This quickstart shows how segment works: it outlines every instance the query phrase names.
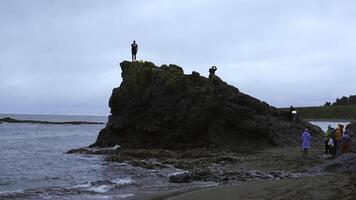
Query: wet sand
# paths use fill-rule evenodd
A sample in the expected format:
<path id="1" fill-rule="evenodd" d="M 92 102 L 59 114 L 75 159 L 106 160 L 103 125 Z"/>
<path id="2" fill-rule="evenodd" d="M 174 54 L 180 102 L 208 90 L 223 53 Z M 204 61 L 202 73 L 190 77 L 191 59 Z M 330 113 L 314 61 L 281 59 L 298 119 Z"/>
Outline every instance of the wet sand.
<path id="1" fill-rule="evenodd" d="M 341 155 L 337 160 L 332 159 L 325 155 L 324 145 L 322 139 L 318 138 L 313 138 L 312 146 L 307 159 L 302 157 L 302 150 L 300 146 L 275 147 L 251 151 L 219 153 L 220 154 L 206 154 L 212 158 L 221 154 L 228 155 L 228 159 L 218 163 L 220 169 L 227 173 L 226 178 L 214 179 L 207 180 L 221 180 L 217 182 L 218 186 L 207 188 L 184 188 L 165 191 L 136 195 L 127 200 L 147 199 L 152 200 L 193 200 L 197 199 L 208 200 L 212 199 L 221 200 L 246 199 L 342 199 L 356 199 L 356 173 L 355 168 L 352 172 L 343 170 L 346 166 L 337 164 L 332 166 L 338 170 L 333 173 L 320 172 L 321 167 L 350 156 L 354 159 L 354 154 Z M 212 167 L 201 161 L 205 160 L 199 156 L 185 160 L 179 160 L 184 164 L 188 164 L 194 167 L 198 166 L 202 169 Z M 245 177 L 245 172 L 257 172 L 253 179 L 249 176 Z M 273 177 L 259 176 L 261 173 L 265 175 L 271 175 Z M 213 177 L 219 176 L 219 173 L 209 175 Z M 273 174 L 283 172 L 275 177 Z M 355 147 L 356 143 L 351 146 Z"/>
<path id="2" fill-rule="evenodd" d="M 170 197 L 164 196 L 151 198 L 156 200 L 160 199 L 177 200 L 225 200 L 248 199 L 338 199 L 356 199 L 356 173 L 341 173 L 331 174 L 327 174 L 308 176 L 302 176 L 298 178 L 288 178 L 277 180 L 262 180 L 241 182 L 233 185 L 226 185 L 194 191 L 178 195 L 173 193 Z M 285 170 L 289 172 L 306 172 L 307 170 L 329 161 L 324 155 L 324 149 L 322 144 L 318 143 L 313 146 L 308 159 L 303 159 L 300 147 L 272 148 L 250 156 L 245 162 L 237 163 L 235 167 L 241 167 L 250 169 L 267 170 Z"/>
<path id="3" fill-rule="evenodd" d="M 356 199 L 356 174 L 335 174 L 333 175 L 327 175 L 284 180 L 274 181 L 258 181 L 243 183 L 238 185 L 224 186 L 191 192 L 174 197 L 167 198 L 170 200 L 196 200 L 200 199 L 209 200 L 225 200 L 248 199 L 274 199 L 272 200 L 281 199 Z"/>

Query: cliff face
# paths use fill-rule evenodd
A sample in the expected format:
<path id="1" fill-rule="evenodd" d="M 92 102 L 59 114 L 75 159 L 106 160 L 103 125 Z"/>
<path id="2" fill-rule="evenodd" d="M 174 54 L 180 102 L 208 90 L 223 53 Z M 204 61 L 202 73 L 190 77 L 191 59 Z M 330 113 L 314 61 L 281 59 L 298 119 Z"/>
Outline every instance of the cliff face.
<path id="1" fill-rule="evenodd" d="M 227 84 L 216 77 L 210 79 L 200 76 L 197 72 L 190 75 L 185 75 L 181 67 L 174 65 L 162 65 L 160 68 L 149 62 L 142 63 L 125 61 L 120 64 L 122 71 L 122 82 L 120 87 L 114 89 L 109 102 L 111 113 L 106 127 L 100 131 L 97 141 L 91 147 L 107 147 L 117 145 L 132 148 L 158 148 L 179 149 L 201 147 L 242 148 L 246 147 L 297 144 L 301 133 L 307 126 L 315 135 L 320 134 L 320 130 L 305 122 L 295 123 L 290 122 L 289 113 L 281 111 L 241 92 L 236 88 Z"/>

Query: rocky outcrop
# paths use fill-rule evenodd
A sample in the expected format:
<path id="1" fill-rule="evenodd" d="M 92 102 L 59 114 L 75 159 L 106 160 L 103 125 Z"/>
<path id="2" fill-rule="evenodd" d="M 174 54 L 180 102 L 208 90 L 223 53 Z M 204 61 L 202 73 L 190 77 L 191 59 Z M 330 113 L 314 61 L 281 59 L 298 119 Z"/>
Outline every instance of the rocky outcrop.
<path id="1" fill-rule="evenodd" d="M 312 171 L 323 172 L 342 173 L 348 172 L 349 173 L 355 173 L 356 171 L 356 154 L 354 153 L 344 153 L 346 154 L 342 154 L 335 159 L 333 160 L 331 160 L 319 166 L 318 166 L 311 170 Z"/>
<path id="2" fill-rule="evenodd" d="M 181 149 L 203 147 L 213 148 L 246 149 L 258 147 L 262 148 L 271 145 L 284 145 L 297 144 L 302 131 L 307 127 L 312 131 L 312 135 L 319 136 L 321 130 L 308 123 L 303 121 L 296 123 L 291 122 L 289 113 L 270 106 L 266 103 L 241 92 L 236 88 L 229 85 L 216 76 L 209 79 L 201 76 L 196 72 L 186 76 L 181 67 L 174 65 L 163 65 L 159 68 L 150 62 L 141 63 L 124 61 L 120 64 L 122 71 L 122 82 L 120 87 L 114 89 L 109 102 L 111 113 L 106 127 L 101 130 L 95 143 L 90 147 L 108 147 L 116 145 L 131 148 L 148 148 Z"/>
<path id="3" fill-rule="evenodd" d="M 351 123 L 347 125 L 345 129 L 353 133 L 354 135 L 356 132 L 356 121 L 351 121 Z"/>

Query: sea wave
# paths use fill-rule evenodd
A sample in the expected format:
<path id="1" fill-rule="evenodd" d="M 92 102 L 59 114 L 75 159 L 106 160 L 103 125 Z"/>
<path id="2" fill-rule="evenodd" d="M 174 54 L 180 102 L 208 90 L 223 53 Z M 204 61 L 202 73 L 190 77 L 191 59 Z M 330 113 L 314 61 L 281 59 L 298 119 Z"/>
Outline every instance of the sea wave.
<path id="1" fill-rule="evenodd" d="M 69 188 L 79 189 L 96 193 L 105 193 L 109 191 L 114 188 L 116 188 L 120 186 L 129 185 L 134 183 L 134 181 L 131 177 L 127 177 L 125 178 L 119 178 L 111 180 L 101 180 L 92 182 L 88 182 L 83 184 L 77 185 L 71 187 Z"/>
<path id="2" fill-rule="evenodd" d="M 111 188 L 111 186 L 109 185 L 100 185 L 98 186 L 89 187 L 87 190 L 87 191 L 91 191 L 97 193 L 104 193 L 108 192 Z"/>
<path id="3" fill-rule="evenodd" d="M 133 179 L 130 177 L 126 177 L 128 178 L 120 179 L 114 179 L 113 182 L 118 185 L 125 185 L 134 183 Z"/>
<path id="4" fill-rule="evenodd" d="M 18 193 L 22 193 L 26 190 L 21 189 L 20 190 L 6 191 L 0 191 L 0 197 L 5 195 L 9 195 Z"/>
<path id="5" fill-rule="evenodd" d="M 101 194 L 106 193 L 113 189 L 116 189 L 123 186 L 129 185 L 134 183 L 134 180 L 130 177 L 123 178 L 118 178 L 111 180 L 100 180 L 81 184 L 68 187 L 55 187 L 35 189 L 18 190 L 10 191 L 0 191 L 0 199 L 31 199 L 35 198 L 36 199 L 39 197 L 43 198 L 47 198 L 46 196 L 50 194 L 51 196 L 55 195 L 56 196 L 67 196 L 81 194 Z M 126 194 L 114 195 L 120 198 L 125 198 L 134 195 L 130 193 Z"/>

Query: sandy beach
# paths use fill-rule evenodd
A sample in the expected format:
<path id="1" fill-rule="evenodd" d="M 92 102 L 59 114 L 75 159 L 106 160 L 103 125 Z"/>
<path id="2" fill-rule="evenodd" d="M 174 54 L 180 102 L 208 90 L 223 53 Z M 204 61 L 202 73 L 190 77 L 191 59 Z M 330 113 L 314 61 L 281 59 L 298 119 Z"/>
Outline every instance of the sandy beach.
<path id="1" fill-rule="evenodd" d="M 301 175 L 300 177 L 279 179 L 275 180 L 261 180 L 241 182 L 233 185 L 222 185 L 215 187 L 195 191 L 191 191 L 180 195 L 172 194 L 168 197 L 166 193 L 160 197 L 154 197 L 151 199 L 184 200 L 201 200 L 199 199 L 211 200 L 262 199 L 352 199 L 356 199 L 356 173 L 322 173 L 324 174 L 306 175 Z M 285 170 L 291 172 L 299 172 L 302 174 L 308 170 L 331 161 L 323 155 L 323 146 L 319 143 L 315 143 L 310 153 L 309 159 L 305 160 L 301 157 L 301 152 L 299 147 L 291 147 L 271 149 L 251 155 L 251 159 L 241 163 L 236 164 L 235 167 L 241 167 L 268 171 L 273 170 Z"/>
<path id="2" fill-rule="evenodd" d="M 273 181 L 256 181 L 235 185 L 212 188 L 188 193 L 175 197 L 167 198 L 170 200 L 196 200 L 200 199 L 209 200 L 215 200 L 219 199 L 224 200 L 249 199 L 317 199 L 356 199 L 356 174 L 337 174 L 335 175 L 327 175 L 311 177 Z"/>

